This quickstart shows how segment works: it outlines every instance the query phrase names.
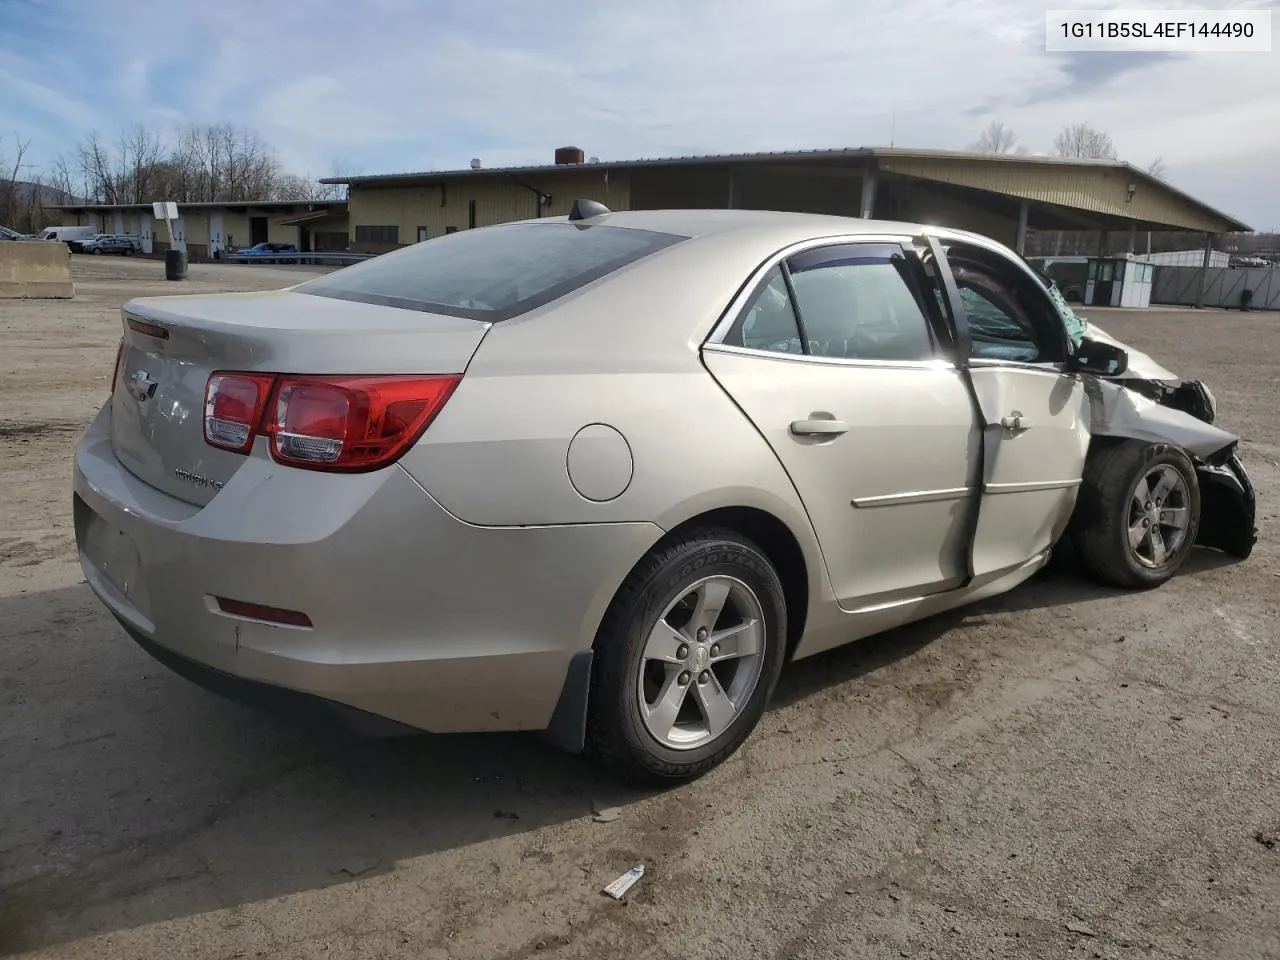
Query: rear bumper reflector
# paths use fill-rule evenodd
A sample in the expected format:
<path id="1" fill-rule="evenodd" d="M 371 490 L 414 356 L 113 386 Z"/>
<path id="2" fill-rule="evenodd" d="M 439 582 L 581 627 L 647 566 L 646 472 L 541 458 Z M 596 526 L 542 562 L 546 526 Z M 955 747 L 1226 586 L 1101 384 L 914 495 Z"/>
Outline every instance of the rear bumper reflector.
<path id="1" fill-rule="evenodd" d="M 216 603 L 221 611 L 234 616 L 295 627 L 312 628 L 312 621 L 305 613 L 215 596 Z"/>

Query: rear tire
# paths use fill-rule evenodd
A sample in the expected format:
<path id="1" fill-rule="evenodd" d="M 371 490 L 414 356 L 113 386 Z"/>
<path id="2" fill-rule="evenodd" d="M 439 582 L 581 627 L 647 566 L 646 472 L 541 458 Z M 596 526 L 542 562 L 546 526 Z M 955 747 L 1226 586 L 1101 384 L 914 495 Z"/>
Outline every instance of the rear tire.
<path id="1" fill-rule="evenodd" d="M 95 248 L 91 251 L 93 255 L 101 255 L 102 251 L 98 248 Z"/>
<path id="2" fill-rule="evenodd" d="M 608 609 L 597 634 L 588 712 L 587 752 L 626 779 L 647 784 L 670 785 L 698 777 L 723 762 L 738 749 L 758 723 L 776 684 L 786 652 L 786 604 L 782 584 L 770 561 L 756 545 L 731 530 L 705 527 L 654 548 L 628 576 Z"/>
<path id="3" fill-rule="evenodd" d="M 1124 588 L 1149 589 L 1165 584 L 1184 565 L 1194 546 L 1200 517 L 1200 492 L 1193 464 L 1182 450 L 1169 444 L 1127 440 L 1094 449 L 1088 457 L 1070 533 L 1072 544 L 1083 568 L 1098 580 Z"/>

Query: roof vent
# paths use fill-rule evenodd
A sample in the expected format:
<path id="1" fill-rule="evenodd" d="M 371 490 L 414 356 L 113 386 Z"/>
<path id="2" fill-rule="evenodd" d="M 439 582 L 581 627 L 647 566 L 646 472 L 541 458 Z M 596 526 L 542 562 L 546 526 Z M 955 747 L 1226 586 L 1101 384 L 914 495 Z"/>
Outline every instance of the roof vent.
<path id="1" fill-rule="evenodd" d="M 569 221 L 576 221 L 612 213 L 608 207 L 601 203 L 590 199 L 576 199 L 568 216 Z"/>
<path id="2" fill-rule="evenodd" d="M 554 161 L 556 165 L 574 165 L 583 164 L 585 160 L 585 152 L 580 148 L 571 146 L 561 147 L 556 149 L 554 155 Z"/>
<path id="3" fill-rule="evenodd" d="M 474 170 L 481 169 L 482 164 L 480 158 L 473 158 L 470 162 L 470 168 Z"/>

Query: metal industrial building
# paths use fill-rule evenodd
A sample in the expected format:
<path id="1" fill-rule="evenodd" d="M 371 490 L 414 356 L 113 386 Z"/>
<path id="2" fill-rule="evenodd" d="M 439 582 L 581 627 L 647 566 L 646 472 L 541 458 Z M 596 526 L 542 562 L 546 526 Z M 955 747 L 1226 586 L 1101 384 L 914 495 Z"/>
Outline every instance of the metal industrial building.
<path id="1" fill-rule="evenodd" d="M 475 160 L 469 169 L 332 178 L 322 182 L 348 184 L 352 251 L 380 252 L 461 229 L 540 216 L 564 216 L 578 197 L 598 200 L 614 210 L 669 208 L 730 208 L 771 209 L 922 222 L 975 230 L 1023 251 L 1028 231 L 1086 230 L 1103 232 L 1182 231 L 1199 234 L 1197 245 L 1220 233 L 1250 230 L 1248 226 L 1124 162 L 889 148 L 863 148 L 701 156 L 623 161 L 588 161 L 578 148 L 556 150 L 556 164 L 485 169 Z"/>
<path id="2" fill-rule="evenodd" d="M 262 242 L 294 243 L 301 252 L 346 250 L 350 240 L 346 201 L 252 201 L 229 202 L 178 203 L 180 217 L 173 224 L 175 247 L 186 251 L 191 260 L 208 259 L 228 251 Z M 136 236 L 141 240 L 144 253 L 162 253 L 169 248 L 168 233 L 164 221 L 154 218 L 152 203 L 132 204 L 96 204 L 61 206 L 63 222 L 96 226 L 101 232 Z"/>

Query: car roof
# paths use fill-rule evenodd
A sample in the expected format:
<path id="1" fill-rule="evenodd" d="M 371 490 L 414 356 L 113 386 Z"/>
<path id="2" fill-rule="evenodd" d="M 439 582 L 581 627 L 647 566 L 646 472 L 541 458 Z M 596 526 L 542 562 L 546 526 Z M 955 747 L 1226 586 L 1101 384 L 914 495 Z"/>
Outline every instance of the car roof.
<path id="1" fill-rule="evenodd" d="M 764 232 L 775 229 L 781 238 L 796 235 L 896 235 L 917 236 L 924 232 L 954 236 L 969 235 L 966 231 L 936 228 L 930 225 L 900 221 L 878 220 L 822 214 L 761 210 L 727 209 L 664 209 L 611 212 L 576 222 L 583 224 L 597 224 L 670 233 L 692 238 L 739 231 Z M 542 218 L 541 222 L 563 222 L 566 218 Z"/>
<path id="2" fill-rule="evenodd" d="M 655 231 L 699 240 L 698 246 L 727 244 L 742 247 L 781 249 L 792 244 L 829 237 L 884 236 L 907 237 L 934 236 L 945 245 L 950 242 L 969 241 L 979 246 L 1004 248 L 1003 244 L 971 231 L 914 222 L 869 219 L 822 214 L 740 209 L 662 209 L 611 212 L 575 221 L 562 217 L 531 218 L 517 223 L 595 225 Z"/>

